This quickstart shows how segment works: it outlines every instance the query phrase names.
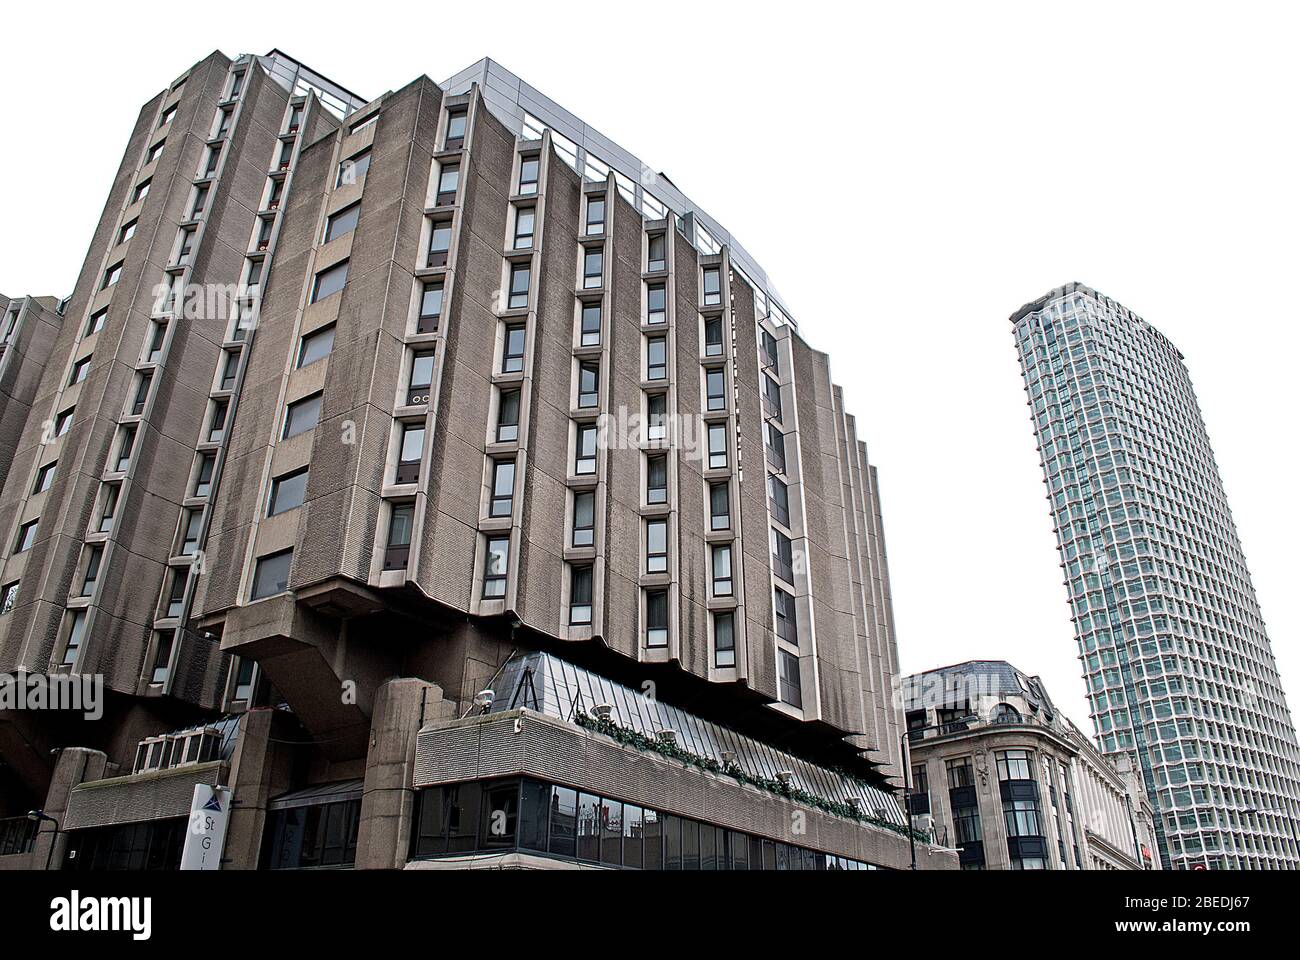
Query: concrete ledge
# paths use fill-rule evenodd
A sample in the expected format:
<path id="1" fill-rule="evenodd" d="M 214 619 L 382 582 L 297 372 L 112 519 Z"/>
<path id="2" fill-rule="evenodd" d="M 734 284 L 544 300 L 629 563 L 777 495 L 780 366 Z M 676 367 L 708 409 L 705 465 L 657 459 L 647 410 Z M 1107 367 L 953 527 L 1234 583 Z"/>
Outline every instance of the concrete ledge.
<path id="1" fill-rule="evenodd" d="M 227 778 L 227 766 L 222 760 L 205 763 L 78 784 L 70 793 L 63 825 L 65 831 L 186 816 L 189 814 L 195 784 L 222 784 Z"/>
<path id="2" fill-rule="evenodd" d="M 626 747 L 608 737 L 527 709 L 426 725 L 417 736 L 414 787 L 519 775 L 531 776 L 705 822 L 889 868 L 906 869 L 911 859 L 907 837 L 882 828 L 838 817 L 731 779 Z M 917 860 L 919 869 L 957 869 L 957 853 L 917 843 Z"/>

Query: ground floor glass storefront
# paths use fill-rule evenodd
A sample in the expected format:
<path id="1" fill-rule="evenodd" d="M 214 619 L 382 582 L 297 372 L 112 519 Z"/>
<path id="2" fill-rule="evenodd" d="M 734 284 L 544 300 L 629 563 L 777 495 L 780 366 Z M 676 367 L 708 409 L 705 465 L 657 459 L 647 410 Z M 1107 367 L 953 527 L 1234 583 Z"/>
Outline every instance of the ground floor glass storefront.
<path id="1" fill-rule="evenodd" d="M 860 870 L 879 869 L 872 865 L 666 813 L 639 805 L 529 778 L 441 785 L 417 791 L 411 846 L 413 860 L 477 854 L 523 852 L 616 868 L 682 870 Z"/>

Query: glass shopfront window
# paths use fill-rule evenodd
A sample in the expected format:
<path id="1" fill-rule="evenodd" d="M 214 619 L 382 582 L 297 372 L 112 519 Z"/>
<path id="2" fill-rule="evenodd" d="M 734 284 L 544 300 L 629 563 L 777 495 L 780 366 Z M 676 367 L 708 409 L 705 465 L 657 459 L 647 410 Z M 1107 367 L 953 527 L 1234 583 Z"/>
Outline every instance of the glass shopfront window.
<path id="1" fill-rule="evenodd" d="M 411 857 L 417 859 L 511 850 L 626 869 L 669 870 L 849 870 L 878 869 L 870 864 L 782 843 L 567 787 L 526 778 L 438 786 L 417 791 Z"/>

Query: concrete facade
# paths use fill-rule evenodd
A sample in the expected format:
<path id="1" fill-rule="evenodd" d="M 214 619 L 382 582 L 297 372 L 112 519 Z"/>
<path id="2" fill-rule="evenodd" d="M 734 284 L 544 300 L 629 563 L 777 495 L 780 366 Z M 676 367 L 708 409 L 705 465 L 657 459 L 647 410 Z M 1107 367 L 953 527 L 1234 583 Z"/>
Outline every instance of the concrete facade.
<path id="1" fill-rule="evenodd" d="M 525 651 L 546 650 L 802 758 L 850 774 L 883 797 L 900 784 L 899 714 L 890 695 L 898 670 L 877 476 L 823 354 L 801 338 L 747 255 L 735 260 L 717 225 L 675 193 L 664 202 L 625 182 L 626 154 L 610 162 L 485 95 L 489 80 L 438 84 L 424 77 L 368 103 L 274 50 L 265 57 L 208 56 L 144 107 L 22 430 L 0 504 L 0 526 L 14 537 L 36 518 L 31 547 L 0 559 L 0 582 L 19 581 L 14 607 L 0 618 L 0 667 L 104 674 L 109 694 L 107 719 L 94 725 L 20 715 L 0 721 L 0 774 L 15 778 L 15 799 L 0 816 L 46 802 L 55 751 L 75 746 L 104 756 L 102 783 L 70 787 L 74 830 L 65 863 L 76 868 L 117 862 L 124 843 L 147 865 L 171 859 L 181 789 L 211 775 L 235 790 L 228 865 L 402 867 L 413 853 L 413 821 L 429 808 L 413 777 L 420 730 L 466 717 L 479 694 Z M 878 829 L 830 804 L 821 845 L 793 842 L 776 816 L 754 850 L 790 863 L 903 866 L 906 828 Z M 36 503 L 16 486 L 56 455 L 61 468 Z M 38 445 L 33 423 L 73 408 L 68 436 Z M 605 786 L 630 811 L 647 802 L 645 778 Z M 952 867 L 953 855 L 923 847 L 923 867 Z M 667 822 L 696 823 L 665 807 Z"/>

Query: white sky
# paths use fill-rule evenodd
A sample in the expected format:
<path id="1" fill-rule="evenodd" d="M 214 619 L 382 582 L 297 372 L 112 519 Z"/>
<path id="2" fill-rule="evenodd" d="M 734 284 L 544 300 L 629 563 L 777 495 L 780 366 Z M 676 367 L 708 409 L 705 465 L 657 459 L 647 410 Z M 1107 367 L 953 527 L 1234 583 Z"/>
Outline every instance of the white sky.
<path id="1" fill-rule="evenodd" d="M 275 46 L 370 98 L 426 73 L 437 81 L 488 55 L 660 170 L 716 218 L 766 267 L 811 344 L 828 351 L 880 475 L 902 663 L 909 672 L 967 659 L 1006 659 L 1044 679 L 1055 700 L 1082 726 L 1088 718 L 1051 527 L 1007 315 L 1060 283 L 1077 279 L 1121 301 L 1167 334 L 1187 355 L 1286 686 L 1298 697 L 1295 442 L 1296 297 L 1291 284 L 1300 258 L 1297 13 L 1261 4 L 824 3 L 491 3 L 428 6 L 375 3 L 221 4 L 219 10 L 175 4 L 9 5 L 0 73 L 6 93 L 7 137 L 0 159 L 0 290 L 9 295 L 70 293 L 139 105 L 210 50 L 263 53 Z"/>

